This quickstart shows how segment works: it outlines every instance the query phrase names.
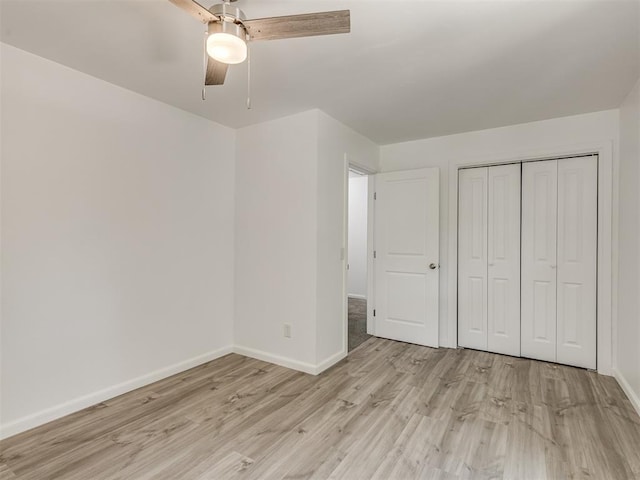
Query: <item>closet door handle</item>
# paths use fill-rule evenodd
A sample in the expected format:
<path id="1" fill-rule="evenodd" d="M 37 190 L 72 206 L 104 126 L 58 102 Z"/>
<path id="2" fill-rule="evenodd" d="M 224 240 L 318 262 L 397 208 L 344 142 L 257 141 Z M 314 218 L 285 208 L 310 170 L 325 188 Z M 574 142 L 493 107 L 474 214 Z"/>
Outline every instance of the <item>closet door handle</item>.
<path id="1" fill-rule="evenodd" d="M 439 266 L 439 264 L 434 263 L 430 263 L 429 265 L 429 269 L 434 270 L 438 268 Z"/>

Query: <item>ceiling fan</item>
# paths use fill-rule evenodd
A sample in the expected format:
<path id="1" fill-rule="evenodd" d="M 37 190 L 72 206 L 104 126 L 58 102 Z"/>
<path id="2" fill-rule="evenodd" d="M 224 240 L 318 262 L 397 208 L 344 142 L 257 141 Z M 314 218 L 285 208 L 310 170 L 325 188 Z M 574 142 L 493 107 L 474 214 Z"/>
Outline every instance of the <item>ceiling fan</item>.
<path id="1" fill-rule="evenodd" d="M 247 41 L 270 40 L 344 33 L 350 33 L 350 10 L 345 10 L 255 19 L 248 20 L 240 9 L 230 5 L 237 0 L 227 0 L 223 3 L 214 5 L 208 10 L 194 0 L 168 0 L 172 3 L 186 11 L 203 23 L 208 25 L 208 32 L 206 49 L 208 54 L 205 81 L 205 85 L 223 85 L 229 64 L 240 64 L 247 58 Z"/>

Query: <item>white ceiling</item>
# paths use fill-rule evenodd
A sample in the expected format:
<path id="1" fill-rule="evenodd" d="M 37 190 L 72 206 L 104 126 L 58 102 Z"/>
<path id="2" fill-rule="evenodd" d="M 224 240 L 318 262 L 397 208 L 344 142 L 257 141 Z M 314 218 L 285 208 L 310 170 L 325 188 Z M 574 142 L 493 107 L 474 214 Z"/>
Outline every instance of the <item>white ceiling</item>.
<path id="1" fill-rule="evenodd" d="M 317 107 L 380 144 L 451 134 L 618 107 L 640 74 L 639 2 L 635 0 L 469 1 L 349 0 L 239 0 L 236 4 L 251 18 L 341 9 L 351 9 L 351 34 L 253 43 L 252 48 L 252 110 L 246 110 L 247 64 L 231 67 L 224 86 L 207 88 L 207 101 L 201 101 L 203 25 L 166 0 L 0 0 L 2 41 L 148 96 L 235 128 Z M 208 8 L 214 1 L 200 0 Z"/>

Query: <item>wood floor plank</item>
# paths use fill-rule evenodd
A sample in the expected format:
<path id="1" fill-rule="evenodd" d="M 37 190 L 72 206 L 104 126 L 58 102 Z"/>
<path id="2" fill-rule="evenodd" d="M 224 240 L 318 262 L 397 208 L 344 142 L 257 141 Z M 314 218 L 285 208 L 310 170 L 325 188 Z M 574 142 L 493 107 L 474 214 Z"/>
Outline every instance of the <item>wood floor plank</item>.
<path id="1" fill-rule="evenodd" d="M 429 439 L 433 437 L 434 432 L 429 428 L 432 424 L 438 422 L 418 414 L 413 414 L 391 450 L 387 454 L 371 478 L 373 480 L 385 480 L 409 478 L 418 478 L 425 465 L 425 457 L 427 457 L 430 450 L 425 444 Z"/>
<path id="2" fill-rule="evenodd" d="M 546 416 L 547 410 L 544 406 L 515 402 L 516 409 L 514 417 L 508 426 L 506 460 L 503 474 L 504 478 L 513 479 L 533 480 L 547 477 L 547 455 L 549 438 L 546 430 L 547 422 Z"/>
<path id="3" fill-rule="evenodd" d="M 282 478 L 327 478 L 338 466 L 351 450 L 360 437 L 359 433 L 379 421 L 386 421 L 385 413 L 391 408 L 389 404 L 401 397 L 401 390 L 406 388 L 408 375 L 389 368 L 385 375 L 375 379 L 375 386 L 368 397 L 358 404 L 340 398 L 339 408 L 335 414 L 329 413 L 315 427 L 307 421 L 300 423 L 300 429 L 305 433 L 304 437 L 305 443 L 293 451 L 295 459 L 273 474 L 282 473 Z M 308 445 L 309 449 L 305 450 L 303 445 Z M 343 396 L 338 392 L 337 397 Z"/>
<path id="4" fill-rule="evenodd" d="M 134 431 L 103 438 L 93 444 L 95 448 L 89 449 L 84 449 L 69 456 L 59 456 L 56 460 L 30 472 L 24 476 L 24 480 L 35 480 L 49 474 L 53 478 L 63 478 L 70 480 L 130 478 L 130 467 L 148 461 L 153 452 L 167 452 L 173 444 L 182 440 L 189 431 L 193 431 L 197 426 L 185 418 L 174 417 L 160 419 Z M 121 472 L 128 472 L 124 476 Z"/>
<path id="5" fill-rule="evenodd" d="M 112 480 L 297 479 L 499 479 L 640 479 L 640 418 L 614 379 L 576 368 L 470 350 L 434 349 L 374 338 L 355 348 L 347 358 L 317 377 L 232 354 L 0 442 L 0 480 Z"/>
<path id="6" fill-rule="evenodd" d="M 458 480 L 461 478 L 448 472 L 428 467 L 426 467 L 420 472 L 419 480 Z M 405 480 L 403 479 L 394 479 L 397 480 Z"/>
<path id="7" fill-rule="evenodd" d="M 288 432 L 278 444 L 276 449 L 268 449 L 263 453 L 260 465 L 260 470 L 268 478 L 313 478 L 318 476 L 326 478 L 328 474 L 320 472 L 327 469 L 333 470 L 337 464 L 334 453 L 337 448 L 336 442 L 342 437 L 345 429 L 360 415 L 364 407 L 342 400 L 337 400 L 326 405 L 299 424 L 293 431 Z"/>
<path id="8" fill-rule="evenodd" d="M 13 480 L 17 478 L 11 470 L 4 464 L 0 464 L 0 480 Z"/>
<path id="9" fill-rule="evenodd" d="M 381 409 L 372 418 L 373 422 L 369 427 L 347 450 L 347 454 L 344 459 L 331 474 L 328 478 L 335 479 L 370 478 L 375 472 L 387 453 L 391 450 L 397 439 L 405 428 L 415 409 L 418 391 L 415 387 L 407 385 L 390 401 L 388 409 Z"/>
<path id="10" fill-rule="evenodd" d="M 279 367 L 280 371 L 289 374 L 289 380 L 271 388 L 268 395 L 244 409 L 230 408 L 220 412 L 217 418 L 207 419 L 193 435 L 185 441 L 186 446 L 179 454 L 168 457 L 162 461 L 157 463 L 139 478 L 143 479 L 168 478 L 190 478 L 201 470 L 201 466 L 214 463 L 228 454 L 230 450 L 243 451 L 240 447 L 243 438 L 253 439 L 264 426 L 267 418 L 271 415 L 287 407 L 297 398 L 310 391 L 309 384 L 311 376 Z"/>
<path id="11" fill-rule="evenodd" d="M 202 472 L 197 478 L 198 480 L 223 479 L 229 479 L 234 478 L 238 475 L 243 476 L 247 470 L 255 462 L 250 458 L 240 454 L 234 451 L 225 457 L 210 468 Z"/>
<path id="12" fill-rule="evenodd" d="M 466 383 L 465 372 L 469 365 L 469 356 L 465 350 L 457 350 L 450 354 L 445 360 L 441 362 L 439 374 L 436 378 L 431 379 L 423 384 L 418 386 L 421 390 L 421 401 L 418 407 L 418 412 L 426 416 L 434 418 L 444 418 L 448 416 L 452 405 L 462 394 L 462 388 Z"/>

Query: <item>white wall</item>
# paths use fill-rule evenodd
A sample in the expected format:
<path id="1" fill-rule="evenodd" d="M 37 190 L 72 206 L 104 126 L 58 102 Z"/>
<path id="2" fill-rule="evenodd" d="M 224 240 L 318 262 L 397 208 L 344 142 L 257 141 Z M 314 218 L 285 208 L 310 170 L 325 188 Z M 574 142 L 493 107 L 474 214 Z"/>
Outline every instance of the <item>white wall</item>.
<path id="1" fill-rule="evenodd" d="M 597 141 L 612 142 L 617 145 L 618 133 L 618 110 L 606 111 L 473 132 L 382 146 L 381 151 L 381 170 L 386 172 L 426 167 L 440 167 L 440 201 L 440 345 L 454 347 L 457 339 L 451 338 L 450 325 L 456 318 L 449 318 L 449 309 L 450 297 L 455 291 L 455 285 L 450 285 L 448 272 L 449 258 L 456 252 L 449 252 L 449 232 L 455 232 L 455 225 L 450 225 L 449 210 L 449 196 L 450 178 L 449 165 L 453 162 L 462 162 L 484 160 L 489 162 L 493 159 L 525 156 L 530 152 L 545 150 L 564 149 L 571 145 L 592 144 Z M 614 156 L 614 168 L 617 163 Z"/>
<path id="2" fill-rule="evenodd" d="M 243 353 L 307 371 L 315 365 L 315 341 L 317 253 L 317 114 L 312 110 L 304 113 L 237 130 L 236 183 L 236 275 L 235 342 Z M 292 338 L 282 336 L 285 322 L 292 326 Z"/>
<path id="3" fill-rule="evenodd" d="M 341 255 L 345 236 L 344 208 L 346 191 L 346 157 L 366 167 L 377 168 L 379 147 L 317 109 L 300 114 L 240 129 L 237 133 L 236 186 L 236 299 L 235 335 L 236 350 L 241 353 L 313 373 L 326 368 L 346 354 L 343 317 L 345 304 L 343 292 L 344 261 Z M 286 323 L 292 326 L 292 338 L 284 338 L 282 326 Z"/>
<path id="4" fill-rule="evenodd" d="M 348 249 L 348 259 L 349 263 L 348 280 L 348 295 L 361 298 L 366 298 L 367 292 L 367 224 L 368 176 L 349 177 Z"/>
<path id="5" fill-rule="evenodd" d="M 618 306 L 616 376 L 640 413 L 640 312 L 640 197 L 639 189 L 640 181 L 640 80 L 627 97 L 620 109 L 620 156 L 619 199 L 620 211 L 619 222 L 621 229 L 619 239 L 619 259 Z"/>
<path id="6" fill-rule="evenodd" d="M 343 293 L 346 289 L 346 264 L 342 250 L 348 248 L 345 241 L 346 235 L 345 206 L 347 202 L 347 163 L 359 165 L 369 171 L 377 171 L 379 167 L 379 147 L 368 139 L 347 127 L 323 112 L 316 109 L 318 134 L 317 222 L 317 266 L 317 347 L 316 360 L 320 370 L 347 354 L 346 322 L 346 297 Z"/>
<path id="7" fill-rule="evenodd" d="M 2 44 L 2 238 L 2 412 L 3 435 L 8 435 L 105 399 L 228 351 L 232 343 L 234 252 L 234 131 L 219 125 L 14 48 Z"/>

